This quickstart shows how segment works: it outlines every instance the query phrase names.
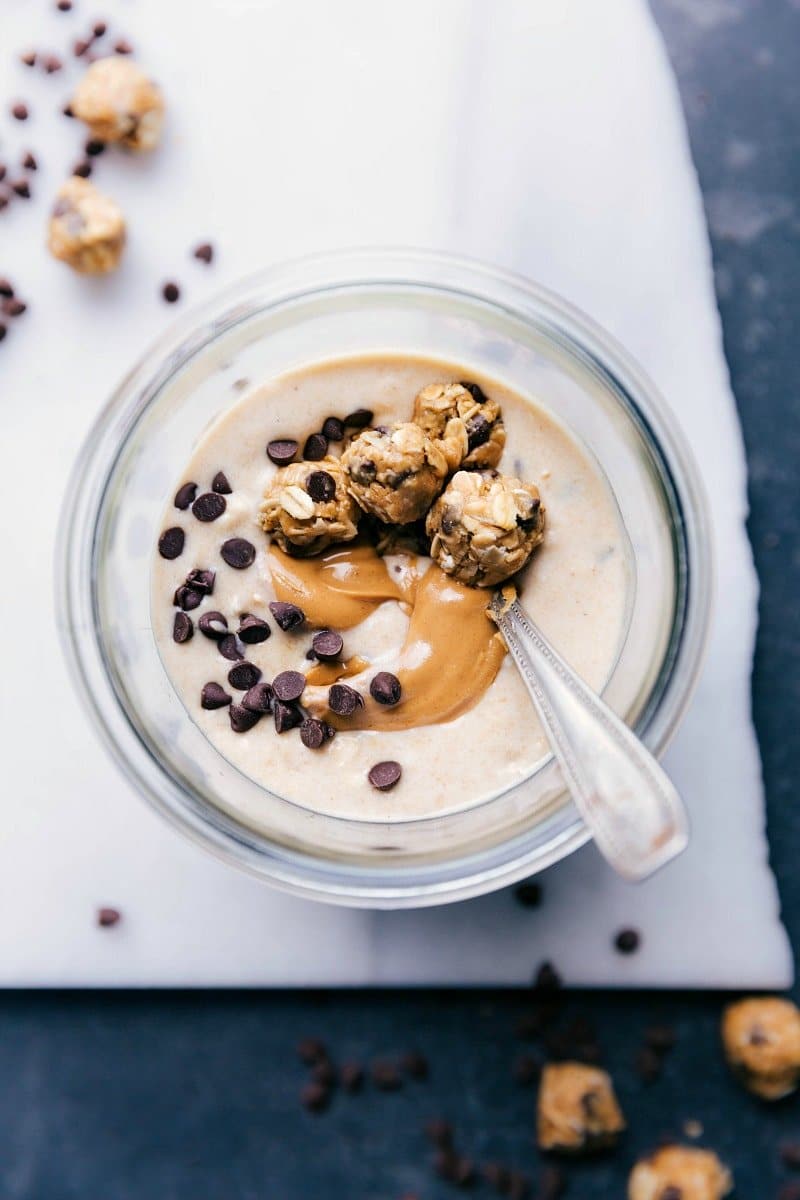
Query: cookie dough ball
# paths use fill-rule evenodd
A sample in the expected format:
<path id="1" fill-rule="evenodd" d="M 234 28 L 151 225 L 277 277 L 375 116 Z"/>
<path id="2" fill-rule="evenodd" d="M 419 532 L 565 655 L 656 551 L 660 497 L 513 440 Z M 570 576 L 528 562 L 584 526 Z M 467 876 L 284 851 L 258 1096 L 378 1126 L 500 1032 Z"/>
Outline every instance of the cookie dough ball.
<path id="1" fill-rule="evenodd" d="M 406 525 L 423 516 L 441 490 L 448 472 L 447 461 L 440 447 L 415 423 L 398 423 L 389 428 L 382 427 L 364 430 L 347 447 L 340 460 L 349 477 L 349 491 L 360 507 L 384 523 Z"/>
<path id="2" fill-rule="evenodd" d="M 356 537 L 359 512 L 347 489 L 348 479 L 337 458 L 326 457 L 319 461 L 293 463 L 277 471 L 266 492 L 259 516 L 261 526 L 283 550 L 296 556 L 310 556 L 321 552 L 331 544 L 349 541 Z"/>
<path id="3" fill-rule="evenodd" d="M 741 1000 L 729 1006 L 723 1014 L 722 1035 L 726 1057 L 732 1068 L 749 1090 L 765 1100 L 777 1100 L 795 1091 L 800 1081 L 800 1010 L 789 1000 L 776 997 L 761 997 Z"/>
<path id="4" fill-rule="evenodd" d="M 546 1065 L 542 1073 L 538 1098 L 537 1121 L 537 1141 L 541 1150 L 575 1154 L 587 1153 L 614 1145 L 625 1126 L 625 1121 L 614 1092 L 610 1075 L 599 1068 L 574 1061 Z"/>
<path id="5" fill-rule="evenodd" d="M 506 437 L 500 406 L 490 398 L 475 384 L 449 383 L 437 383 L 424 388 L 415 399 L 413 419 L 431 438 L 440 439 L 451 472 L 460 469 L 488 469 L 497 467 L 505 445 Z"/>
<path id="6" fill-rule="evenodd" d="M 73 114 L 87 125 L 93 137 L 104 142 L 118 142 L 130 148 L 143 151 L 153 149 L 159 141 L 163 122 L 164 106 L 161 91 L 135 63 L 126 57 L 116 55 L 96 61 L 91 65 L 78 85 L 70 103 Z"/>
<path id="7" fill-rule="evenodd" d="M 493 472 L 472 472 L 458 471 L 427 515 L 426 531 L 431 540 L 431 556 L 444 572 L 471 586 L 491 587 L 510 577 L 523 568 L 544 536 L 544 512 L 536 486 Z"/>
<path id="8" fill-rule="evenodd" d="M 633 1168 L 628 1181 L 628 1200 L 721 1200 L 733 1190 L 733 1180 L 729 1171 L 713 1152 L 695 1147 L 668 1145 L 638 1162 Z"/>
<path id="9" fill-rule="evenodd" d="M 117 268 L 125 245 L 126 229 L 123 214 L 117 203 L 100 192 L 87 180 L 76 176 L 67 181 L 58 191 L 48 227 L 48 248 L 53 255 L 81 274 L 96 275 L 108 273 Z"/>

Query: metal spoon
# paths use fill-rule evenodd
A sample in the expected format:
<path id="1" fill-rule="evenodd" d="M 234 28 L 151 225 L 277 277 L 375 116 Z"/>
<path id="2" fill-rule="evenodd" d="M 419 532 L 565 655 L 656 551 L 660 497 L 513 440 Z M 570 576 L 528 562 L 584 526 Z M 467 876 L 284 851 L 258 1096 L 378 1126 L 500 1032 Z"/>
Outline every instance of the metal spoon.
<path id="1" fill-rule="evenodd" d="M 688 841 L 688 818 L 682 802 L 670 779 L 639 739 L 559 656 L 515 598 L 512 588 L 495 593 L 486 611 L 499 628 L 536 707 L 569 790 L 601 853 L 616 871 L 629 880 L 642 880 L 683 851 Z"/>

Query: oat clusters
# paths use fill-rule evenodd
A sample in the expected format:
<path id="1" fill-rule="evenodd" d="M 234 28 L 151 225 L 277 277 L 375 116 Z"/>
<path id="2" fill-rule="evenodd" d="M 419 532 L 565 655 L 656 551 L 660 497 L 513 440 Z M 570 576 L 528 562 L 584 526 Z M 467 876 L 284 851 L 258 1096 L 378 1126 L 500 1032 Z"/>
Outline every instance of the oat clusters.
<path id="1" fill-rule="evenodd" d="M 104 195 L 87 180 L 75 176 L 62 185 L 58 191 L 49 226 L 48 246 L 54 257 L 65 262 L 80 274 L 97 275 L 108 273 L 116 268 L 123 252 L 126 235 L 126 228 L 122 211 L 112 199 Z"/>
<path id="2" fill-rule="evenodd" d="M 540 1149 L 568 1154 L 582 1154 L 614 1146 L 625 1127 L 625 1121 L 614 1091 L 610 1076 L 602 1069 L 577 1062 L 567 1062 L 548 1064 L 542 1071 L 537 1110 L 537 1139 Z"/>
<path id="3" fill-rule="evenodd" d="M 318 462 L 295 462 L 279 471 L 266 495 L 260 511 L 260 522 L 283 550 L 308 555 L 319 553 L 333 543 L 350 541 L 357 535 L 358 509 L 348 490 L 348 479 L 340 460 L 332 457 L 327 457 Z"/>
<path id="4" fill-rule="evenodd" d="M 682 1145 L 668 1145 L 636 1163 L 628 1180 L 628 1200 L 721 1200 L 733 1190 L 733 1180 L 730 1172 L 713 1151 Z"/>
<path id="5" fill-rule="evenodd" d="M 749 1090 L 762 1099 L 771 1101 L 783 1098 L 796 1090 L 800 1081 L 800 1011 L 790 1000 L 774 997 L 753 997 L 736 1002 L 726 1009 L 722 1022 L 722 1037 L 726 1057 L 731 1068 Z"/>
<path id="6" fill-rule="evenodd" d="M 333 541 L 355 538 L 361 512 L 385 531 L 379 541 L 390 546 L 396 542 L 395 532 L 425 529 L 431 555 L 443 571 L 471 587 L 491 587 L 522 570 L 544 537 L 544 511 L 536 485 L 497 472 L 506 437 L 500 405 L 474 383 L 444 382 L 427 385 L 415 398 L 412 421 L 372 427 L 372 413 L 367 426 L 353 432 L 339 459 L 325 458 L 336 467 L 336 532 L 311 532 L 321 512 L 307 495 L 301 502 L 295 489 L 305 488 L 307 462 L 282 466 L 270 482 L 260 513 L 260 524 L 289 552 L 302 555 L 318 553 Z M 293 458 L 300 445 L 291 438 L 271 443 L 270 458 L 281 464 L 287 449 Z M 306 448 L 323 439 L 322 453 L 328 453 L 324 433 L 310 435 Z M 345 494 L 353 506 L 345 512 Z"/>

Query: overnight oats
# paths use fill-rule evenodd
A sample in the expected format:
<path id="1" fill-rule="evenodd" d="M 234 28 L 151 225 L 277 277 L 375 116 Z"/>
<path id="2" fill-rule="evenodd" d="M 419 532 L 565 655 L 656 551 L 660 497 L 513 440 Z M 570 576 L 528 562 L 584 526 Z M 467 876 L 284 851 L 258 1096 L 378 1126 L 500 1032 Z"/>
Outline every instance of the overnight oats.
<path id="1" fill-rule="evenodd" d="M 627 628 L 633 585 L 628 541 L 612 492 L 597 462 L 545 404 L 467 366 L 422 355 L 375 353 L 328 360 L 250 387 L 213 421 L 179 471 L 153 553 L 151 622 L 164 667 L 188 714 L 223 757 L 264 789 L 321 814 L 384 822 L 428 817 L 476 805 L 526 780 L 550 753 L 530 700 L 485 609 L 494 588 L 512 584 L 546 636 L 594 690 L 601 690 L 612 672 Z"/>

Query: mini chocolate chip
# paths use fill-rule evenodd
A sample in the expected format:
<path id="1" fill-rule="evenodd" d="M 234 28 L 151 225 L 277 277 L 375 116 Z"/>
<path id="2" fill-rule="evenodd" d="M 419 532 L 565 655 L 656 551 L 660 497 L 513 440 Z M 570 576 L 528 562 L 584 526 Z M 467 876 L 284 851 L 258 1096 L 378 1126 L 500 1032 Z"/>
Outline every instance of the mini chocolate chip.
<path id="1" fill-rule="evenodd" d="M 4 277 L 0 279 L 0 297 L 9 298 L 14 297 L 14 290 L 13 286 L 9 280 Z"/>
<path id="2" fill-rule="evenodd" d="M 330 630 L 325 630 L 316 634 L 312 641 L 312 646 L 317 658 L 323 661 L 334 661 L 340 657 L 343 649 L 343 638 L 337 633 Z"/>
<path id="3" fill-rule="evenodd" d="M 11 187 L 14 193 L 21 198 L 28 199 L 31 197 L 30 185 L 26 179 L 19 179 L 11 183 Z"/>
<path id="4" fill-rule="evenodd" d="M 245 733 L 254 727 L 260 719 L 261 714 L 246 708 L 238 704 L 232 703 L 229 710 L 229 718 L 232 731 L 236 733 Z"/>
<path id="5" fill-rule="evenodd" d="M 489 441 L 491 430 L 491 426 L 489 422 L 482 414 L 478 414 L 467 423 L 468 447 L 468 451 L 475 449 Z"/>
<path id="6" fill-rule="evenodd" d="M 220 470 L 215 476 L 212 482 L 212 491 L 219 494 L 231 494 L 233 490 L 225 474 Z"/>
<path id="7" fill-rule="evenodd" d="M 376 674 L 370 684 L 370 695 L 379 703 L 386 706 L 394 706 L 400 701 L 402 691 L 399 679 L 392 673 L 384 671 Z"/>
<path id="8" fill-rule="evenodd" d="M 22 315 L 27 309 L 27 305 L 16 297 L 4 299 L 2 303 L 2 311 L 7 315 L 11 317 L 16 317 Z"/>
<path id="9" fill-rule="evenodd" d="M 784 1165 L 792 1169 L 800 1169 L 800 1141 L 788 1141 L 781 1144 L 779 1150 L 781 1160 Z"/>
<path id="10" fill-rule="evenodd" d="M 443 1118 L 433 1118 L 427 1121 L 424 1131 L 426 1136 L 431 1143 L 436 1146 L 443 1149 L 451 1147 L 453 1143 L 453 1128 L 450 1122 Z"/>
<path id="11" fill-rule="evenodd" d="M 182 644 L 188 641 L 192 638 L 194 631 L 194 626 L 190 617 L 184 611 L 178 611 L 175 615 L 173 625 L 173 639 L 177 644 Z"/>
<path id="12" fill-rule="evenodd" d="M 276 733 L 281 734 L 302 724 L 303 716 L 297 705 L 285 702 L 277 698 L 273 702 L 273 714 Z"/>
<path id="13" fill-rule="evenodd" d="M 357 409 L 344 418 L 343 426 L 355 429 L 362 429 L 370 425 L 373 420 L 373 412 L 366 409 Z"/>
<path id="14" fill-rule="evenodd" d="M 220 548 L 220 554 L 224 561 L 232 568 L 239 570 L 245 569 L 252 565 L 256 556 L 256 549 L 252 543 L 243 538 L 235 537 L 225 541 Z"/>
<path id="15" fill-rule="evenodd" d="M 72 0 L 57 0 L 56 6 L 59 12 L 67 12 L 71 11 L 72 7 Z"/>
<path id="16" fill-rule="evenodd" d="M 209 595 L 213 593 L 216 574 L 214 570 L 195 568 L 188 573 L 185 583 L 194 590 L 198 591 L 205 595 Z"/>
<path id="17" fill-rule="evenodd" d="M 761 1026 L 755 1025 L 751 1030 L 748 1038 L 749 1044 L 759 1046 L 769 1044 L 770 1039 Z"/>
<path id="18" fill-rule="evenodd" d="M 213 246 L 209 243 L 201 243 L 194 248 L 193 252 L 193 256 L 198 260 L 206 264 L 211 264 L 214 255 Z"/>
<path id="19" fill-rule="evenodd" d="M 104 36 L 107 30 L 107 24 L 103 21 L 96 21 L 92 27 L 92 31 L 95 38 L 99 38 Z"/>
<path id="20" fill-rule="evenodd" d="M 9 193 L 8 193 L 0 189 L 0 212 L 7 207 L 9 202 Z"/>
<path id="21" fill-rule="evenodd" d="M 651 1047 L 645 1046 L 637 1050 L 634 1060 L 634 1069 L 641 1080 L 646 1083 L 651 1083 L 658 1079 L 662 1073 L 663 1063 L 661 1056 Z"/>
<path id="22" fill-rule="evenodd" d="M 107 928 L 117 925 L 121 919 L 121 913 L 118 909 L 111 907 L 101 907 L 97 913 L 97 923 L 100 927 Z"/>
<path id="23" fill-rule="evenodd" d="M 196 498 L 192 504 L 192 512 L 197 519 L 203 522 L 212 522 L 217 519 L 225 512 L 227 505 L 224 497 L 212 492 L 207 492 Z"/>
<path id="24" fill-rule="evenodd" d="M 29 67 L 33 67 L 36 64 L 37 58 L 36 52 L 32 51 L 28 51 L 20 55 L 20 59 L 23 64 Z"/>
<path id="25" fill-rule="evenodd" d="M 198 624 L 199 629 L 205 636 L 212 640 L 219 641 L 228 634 L 228 623 L 226 617 L 221 612 L 214 610 L 205 612 L 199 619 Z"/>
<path id="26" fill-rule="evenodd" d="M 158 549 L 161 556 L 167 560 L 171 560 L 178 557 L 182 554 L 185 543 L 185 535 L 184 530 L 180 527 L 172 527 L 162 532 L 158 542 Z"/>
<path id="27" fill-rule="evenodd" d="M 538 1185 L 539 1191 L 539 1200 L 559 1200 L 564 1195 L 567 1185 L 566 1178 L 561 1168 L 553 1165 L 546 1165 L 540 1172 Z"/>
<path id="28" fill-rule="evenodd" d="M 233 666 L 228 673 L 228 683 L 237 690 L 248 691 L 260 681 L 262 673 L 258 667 L 251 663 L 243 661 Z"/>
<path id="29" fill-rule="evenodd" d="M 340 716 L 351 716 L 358 707 L 363 707 L 364 701 L 360 693 L 348 685 L 341 683 L 336 683 L 329 688 L 328 701 L 331 711 Z"/>
<path id="30" fill-rule="evenodd" d="M 290 439 L 277 439 L 270 442 L 267 447 L 267 454 L 271 461 L 280 466 L 290 463 L 295 457 L 299 448 L 297 441 Z"/>
<path id="31" fill-rule="evenodd" d="M 182 485 L 175 494 L 174 501 L 174 506 L 180 510 L 186 510 L 193 502 L 196 497 L 198 485 L 194 482 L 187 482 Z"/>
<path id="32" fill-rule="evenodd" d="M 325 1045 L 319 1038 L 313 1037 L 305 1037 L 298 1043 L 296 1048 L 298 1056 L 302 1062 L 309 1066 L 313 1065 L 320 1060 L 327 1058 L 327 1049 Z"/>
<path id="33" fill-rule="evenodd" d="M 92 163 L 87 159 L 79 161 L 73 168 L 72 173 L 73 175 L 81 178 L 88 178 L 92 173 Z"/>
<path id="34" fill-rule="evenodd" d="M 342 1087 L 349 1093 L 355 1093 L 359 1091 L 363 1085 L 364 1075 L 363 1067 L 359 1063 L 353 1062 L 345 1062 L 340 1069 L 340 1079 Z"/>
<path id="35" fill-rule="evenodd" d="M 313 433 L 306 440 L 303 451 L 303 457 L 308 461 L 318 461 L 322 459 L 326 456 L 328 448 L 327 438 L 321 433 Z"/>
<path id="36" fill-rule="evenodd" d="M 276 697 L 283 702 L 291 702 L 300 698 L 306 686 L 306 676 L 300 672 L 292 670 L 288 670 L 278 674 L 273 681 L 273 689 Z"/>
<path id="37" fill-rule="evenodd" d="M 37 160 L 32 152 L 28 151 L 24 155 L 22 159 L 22 165 L 25 170 L 32 171 L 38 171 L 38 164 Z"/>
<path id="38" fill-rule="evenodd" d="M 7 327 L 0 321 L 0 343 L 4 339 L 7 333 Z"/>
<path id="39" fill-rule="evenodd" d="M 237 632 L 241 641 L 248 645 L 259 644 L 270 638 L 271 631 L 267 622 L 251 614 L 244 614 L 241 619 L 239 628 Z"/>
<path id="40" fill-rule="evenodd" d="M 85 144 L 84 149 L 87 156 L 92 157 L 96 157 L 102 154 L 106 148 L 106 143 L 97 138 L 89 138 Z"/>
<path id="41" fill-rule="evenodd" d="M 399 782 L 402 772 L 400 764 L 391 760 L 376 763 L 368 773 L 368 779 L 371 785 L 378 790 L 387 791 L 391 789 Z"/>
<path id="42" fill-rule="evenodd" d="M 269 604 L 269 608 L 281 630 L 288 631 L 297 628 L 305 622 L 305 615 L 302 609 L 291 603 L 276 601 Z"/>
<path id="43" fill-rule="evenodd" d="M 461 386 L 469 391 L 475 401 L 480 404 L 485 403 L 486 397 L 480 386 L 473 382 L 461 381 Z"/>
<path id="44" fill-rule="evenodd" d="M 180 290 L 177 284 L 173 281 L 167 281 L 162 288 L 162 298 L 168 303 L 176 303 L 180 297 Z"/>
<path id="45" fill-rule="evenodd" d="M 429 1075 L 429 1064 L 427 1058 L 419 1051 L 415 1050 L 411 1050 L 402 1055 L 400 1063 L 402 1070 L 411 1078 L 419 1081 L 427 1079 Z"/>
<path id="46" fill-rule="evenodd" d="M 344 424 L 342 420 L 337 417 L 327 417 L 323 423 L 322 428 L 322 434 L 326 437 L 329 442 L 339 442 L 343 440 L 344 436 Z"/>
<path id="47" fill-rule="evenodd" d="M 229 661 L 237 661 L 243 659 L 244 655 L 237 637 L 233 634 L 226 634 L 218 643 L 218 648 L 221 655 Z"/>
<path id="48" fill-rule="evenodd" d="M 538 1058 L 531 1054 L 523 1054 L 517 1058 L 513 1066 L 512 1071 L 513 1077 L 516 1082 L 522 1086 L 529 1086 L 538 1081 L 541 1071 L 541 1064 Z"/>
<path id="49" fill-rule="evenodd" d="M 196 608 L 202 603 L 203 597 L 202 593 L 182 583 L 176 590 L 173 597 L 173 604 L 185 611 L 190 611 Z"/>
<path id="50" fill-rule="evenodd" d="M 671 1050 L 674 1046 L 677 1039 L 676 1032 L 672 1026 L 664 1024 L 665 1025 L 652 1025 L 647 1028 L 644 1035 L 646 1044 L 658 1052 L 664 1054 Z"/>
<path id="51" fill-rule="evenodd" d="M 313 750 L 319 749 L 327 741 L 324 723 L 315 718 L 306 718 L 302 723 L 300 727 L 300 734 L 301 740 L 306 747 Z"/>
<path id="52" fill-rule="evenodd" d="M 29 110 L 26 104 L 22 102 L 17 102 L 12 105 L 11 110 L 11 114 L 16 120 L 23 121 L 27 120 L 29 115 Z"/>
<path id="53" fill-rule="evenodd" d="M 614 940 L 614 945 L 619 952 L 625 954 L 630 954 L 635 952 L 639 947 L 641 939 L 640 935 L 637 930 L 630 928 L 625 928 L 618 932 Z"/>
<path id="54" fill-rule="evenodd" d="M 73 53 L 75 57 L 82 57 L 89 49 L 92 41 L 85 39 L 76 39 L 73 43 Z"/>
<path id="55" fill-rule="evenodd" d="M 221 685 L 215 682 L 208 682 L 203 687 L 201 693 L 201 708 L 208 710 L 215 710 L 226 706 L 232 703 L 232 697 L 223 689 Z"/>
<path id="56" fill-rule="evenodd" d="M 133 46 L 129 40 L 124 38 L 120 38 L 114 43 L 113 48 L 114 52 L 118 54 L 125 55 L 133 53 Z"/>
<path id="57" fill-rule="evenodd" d="M 69 102 L 63 106 L 61 110 L 63 115 L 70 119 L 74 119 L 74 113 Z"/>
<path id="58" fill-rule="evenodd" d="M 301 1102 L 308 1111 L 317 1114 L 322 1112 L 328 1107 L 331 1097 L 331 1089 L 325 1085 L 316 1081 L 312 1081 L 304 1086 L 300 1094 Z"/>
<path id="59" fill-rule="evenodd" d="M 551 993 L 558 991 L 562 986 L 562 981 L 558 973 L 550 961 L 543 961 L 538 968 L 534 976 L 533 985 L 534 989 L 540 992 Z"/>
<path id="60" fill-rule="evenodd" d="M 311 473 L 306 482 L 306 490 L 311 499 L 319 503 L 324 503 L 332 500 L 335 495 L 336 487 L 333 477 L 327 472 L 323 470 L 318 470 Z"/>
<path id="61" fill-rule="evenodd" d="M 331 1061 L 326 1058 L 322 1058 L 314 1064 L 311 1071 L 311 1075 L 313 1080 L 330 1088 L 334 1087 L 337 1081 L 336 1069 Z"/>
<path id="62" fill-rule="evenodd" d="M 273 690 L 270 684 L 262 681 L 257 683 L 247 691 L 241 702 L 244 707 L 260 713 L 267 713 L 271 711 L 273 699 Z"/>
<path id="63" fill-rule="evenodd" d="M 514 890 L 514 898 L 522 907 L 531 908 L 540 907 L 542 896 L 542 889 L 539 883 L 528 881 L 517 886 Z"/>
<path id="64" fill-rule="evenodd" d="M 402 1078 L 395 1063 L 389 1060 L 377 1060 L 371 1064 L 370 1073 L 373 1082 L 378 1089 L 384 1091 L 396 1090 L 402 1087 Z"/>

